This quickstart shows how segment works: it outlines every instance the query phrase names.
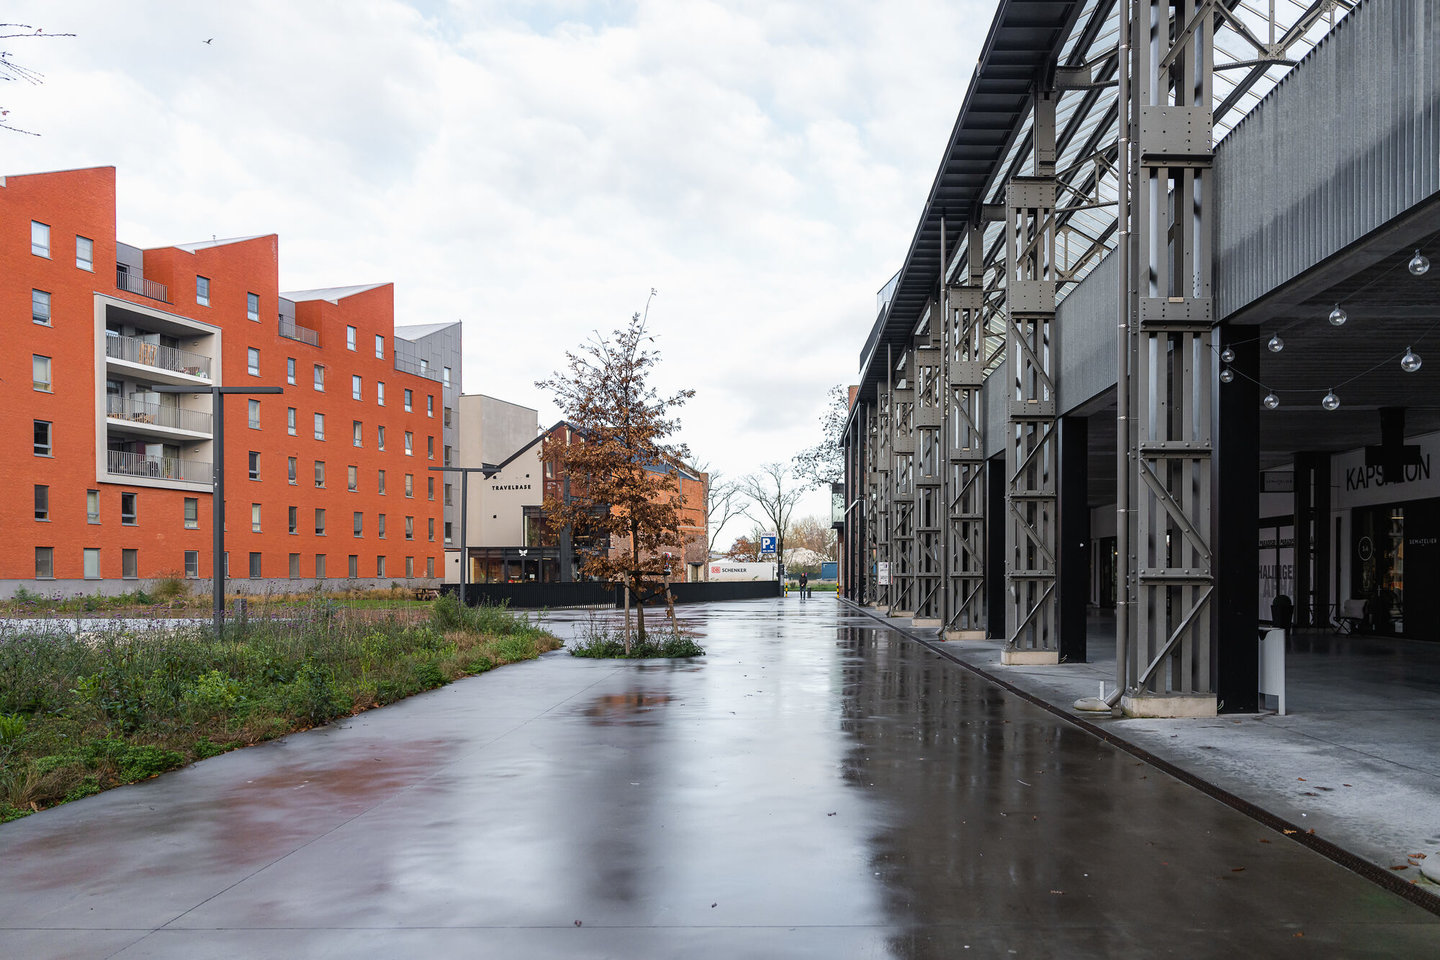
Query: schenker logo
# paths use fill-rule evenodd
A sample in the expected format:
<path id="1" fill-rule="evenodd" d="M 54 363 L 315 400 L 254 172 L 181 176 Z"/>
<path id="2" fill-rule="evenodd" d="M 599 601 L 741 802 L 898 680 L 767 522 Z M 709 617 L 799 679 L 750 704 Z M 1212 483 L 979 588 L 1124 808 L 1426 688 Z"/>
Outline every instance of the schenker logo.
<path id="1" fill-rule="evenodd" d="M 1346 471 L 1346 492 L 1369 489 L 1373 486 L 1380 487 L 1430 478 L 1431 474 L 1430 454 L 1425 454 L 1420 464 L 1410 464 L 1405 466 L 1403 475 L 1392 478 L 1387 478 L 1382 466 L 1371 466 L 1351 468 Z"/>

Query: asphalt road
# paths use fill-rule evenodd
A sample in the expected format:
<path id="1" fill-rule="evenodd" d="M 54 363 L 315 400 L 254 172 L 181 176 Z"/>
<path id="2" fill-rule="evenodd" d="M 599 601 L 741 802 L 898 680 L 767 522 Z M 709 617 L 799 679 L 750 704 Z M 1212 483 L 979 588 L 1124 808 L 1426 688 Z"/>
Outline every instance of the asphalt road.
<path id="1" fill-rule="evenodd" d="M 597 663 L 554 653 L 351 719 L 0 826 L 0 958 L 467 957 L 547 958 L 1216 957 L 1440 957 L 1440 920 L 1179 782 L 827 598 L 682 607 L 710 654 L 694 662 Z M 557 618 L 560 631 L 583 627 L 583 619 Z"/>

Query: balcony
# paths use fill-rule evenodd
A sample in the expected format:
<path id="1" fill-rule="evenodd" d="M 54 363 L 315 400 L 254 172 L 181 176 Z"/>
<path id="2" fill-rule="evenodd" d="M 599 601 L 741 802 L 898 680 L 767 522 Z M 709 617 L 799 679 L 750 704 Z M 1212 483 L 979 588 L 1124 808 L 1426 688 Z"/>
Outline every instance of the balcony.
<path id="1" fill-rule="evenodd" d="M 138 425 L 164 427 L 208 435 L 212 434 L 212 415 L 205 412 L 180 408 L 176 405 L 143 401 L 112 395 L 107 397 L 107 418 L 122 420 Z"/>
<path id="2" fill-rule="evenodd" d="M 162 302 L 168 303 L 168 288 L 163 284 L 133 274 L 126 270 L 117 269 L 116 284 L 118 289 Z"/>
<path id="3" fill-rule="evenodd" d="M 194 483 L 212 483 L 212 467 L 210 463 L 173 457 L 150 458 L 144 454 L 107 450 L 107 469 L 110 474 L 152 479 L 180 481 Z"/>
<path id="4" fill-rule="evenodd" d="M 301 326 L 293 321 L 282 317 L 279 321 L 278 332 L 281 337 L 298 341 L 319 347 L 319 335 L 317 331 Z"/>
<path id="5" fill-rule="evenodd" d="M 394 369 L 419 376 L 437 382 L 443 382 L 442 373 L 430 370 L 418 360 L 396 355 L 394 359 Z"/>
<path id="6" fill-rule="evenodd" d="M 116 336 L 107 335 L 105 339 L 105 350 L 107 358 L 148 366 L 206 380 L 211 379 L 211 358 L 175 348 L 144 341 L 134 337 Z"/>

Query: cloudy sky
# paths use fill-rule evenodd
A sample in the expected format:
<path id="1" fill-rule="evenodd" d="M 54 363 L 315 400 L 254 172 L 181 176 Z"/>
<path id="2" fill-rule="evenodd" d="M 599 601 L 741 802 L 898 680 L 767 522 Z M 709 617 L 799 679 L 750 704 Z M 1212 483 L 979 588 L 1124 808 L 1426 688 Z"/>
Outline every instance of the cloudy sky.
<path id="1" fill-rule="evenodd" d="M 171 0 L 12 2 L 3 18 L 76 37 L 4 42 L 13 59 L 44 74 L 44 85 L 0 84 L 9 122 L 41 136 L 3 133 L 3 174 L 110 164 L 118 168 L 118 236 L 140 247 L 272 232 L 280 234 L 282 290 L 394 280 L 398 324 L 464 320 L 464 389 L 536 407 L 547 423 L 559 414 L 533 383 L 562 366 L 564 350 L 623 323 L 657 289 L 648 317 L 664 356 L 657 378 L 662 389 L 693 387 L 697 394 L 682 412 L 683 436 L 699 462 L 734 477 L 814 443 L 827 388 L 853 381 L 879 289 L 900 265 L 993 14 L 994 0 L 812 0 L 483 2 L 476 0 L 254 0 L 221 4 Z M 828 511 L 828 496 L 815 493 L 801 511 Z"/>

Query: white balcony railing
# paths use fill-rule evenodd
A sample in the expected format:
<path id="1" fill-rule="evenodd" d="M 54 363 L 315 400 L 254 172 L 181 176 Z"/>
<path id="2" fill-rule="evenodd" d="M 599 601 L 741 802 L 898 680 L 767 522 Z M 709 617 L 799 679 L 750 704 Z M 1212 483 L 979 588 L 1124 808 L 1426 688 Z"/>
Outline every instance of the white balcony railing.
<path id="1" fill-rule="evenodd" d="M 146 341 L 133 337 L 107 335 L 105 347 L 107 357 L 181 373 L 205 379 L 211 379 L 211 358 L 202 355 Z"/>
<path id="2" fill-rule="evenodd" d="M 107 417 L 140 424 L 160 426 L 207 434 L 212 433 L 212 417 L 209 413 L 181 408 L 172 404 L 149 402 L 112 395 L 107 397 Z"/>
<path id="3" fill-rule="evenodd" d="M 143 478 L 173 480 L 198 483 L 209 483 L 213 480 L 211 463 L 175 457 L 149 457 L 143 454 L 111 450 L 106 452 L 108 473 Z"/>

